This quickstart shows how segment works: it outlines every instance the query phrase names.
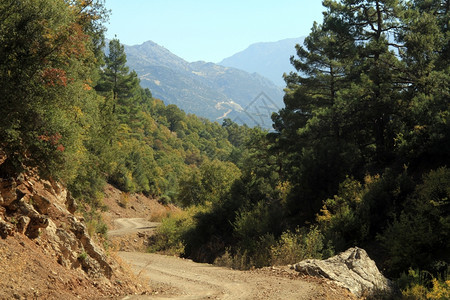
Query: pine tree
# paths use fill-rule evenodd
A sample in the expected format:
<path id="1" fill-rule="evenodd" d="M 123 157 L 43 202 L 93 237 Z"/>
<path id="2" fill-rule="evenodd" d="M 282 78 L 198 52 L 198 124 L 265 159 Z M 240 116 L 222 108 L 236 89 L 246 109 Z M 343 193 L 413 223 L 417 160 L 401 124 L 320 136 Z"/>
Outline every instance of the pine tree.
<path id="1" fill-rule="evenodd" d="M 408 4 L 404 19 L 404 26 L 398 35 L 399 43 L 403 46 L 398 53 L 405 64 L 404 71 L 404 81 L 408 84 L 402 106 L 403 127 L 397 138 L 399 156 L 407 158 L 413 166 L 435 168 L 450 163 L 450 158 L 447 150 L 450 146 L 450 138 L 448 132 L 450 132 L 450 55 L 450 35 L 448 25 L 450 18 L 450 12 L 449 1 L 426 1 L 418 0 Z"/>
<path id="2" fill-rule="evenodd" d="M 358 144 L 365 158 L 366 162 L 372 164 L 374 170 L 393 160 L 392 154 L 399 110 L 398 104 L 401 99 L 401 92 L 405 85 L 402 80 L 401 63 L 392 48 L 397 45 L 391 42 L 401 28 L 400 23 L 403 12 L 403 8 L 398 0 L 370 0 L 348 1 L 343 0 L 339 3 L 335 1 L 325 1 L 324 5 L 328 8 L 324 21 L 324 28 L 335 31 L 340 36 L 350 33 L 357 47 L 357 52 L 353 62 L 349 79 L 356 84 L 346 92 L 343 100 L 347 106 L 347 110 L 355 112 L 353 116 L 354 124 L 360 127 L 359 133 L 353 128 Z"/>
<path id="3" fill-rule="evenodd" d="M 126 65 L 127 60 L 123 45 L 122 45 L 118 39 L 112 39 L 109 44 L 109 51 L 108 55 L 105 55 L 105 66 L 101 74 L 101 78 L 95 89 L 101 92 L 111 92 L 112 90 L 114 100 L 123 99 L 132 97 L 133 93 L 137 87 L 139 83 L 136 72 L 130 72 L 128 67 Z"/>

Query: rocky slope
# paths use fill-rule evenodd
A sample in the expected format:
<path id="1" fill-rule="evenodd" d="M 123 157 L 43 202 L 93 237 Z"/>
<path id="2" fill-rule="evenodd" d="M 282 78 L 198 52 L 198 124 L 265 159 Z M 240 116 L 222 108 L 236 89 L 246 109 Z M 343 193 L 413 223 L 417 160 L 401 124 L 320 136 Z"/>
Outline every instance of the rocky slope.
<path id="1" fill-rule="evenodd" d="M 74 216 L 75 204 L 65 188 L 56 182 L 39 179 L 37 175 L 30 173 L 22 174 L 15 178 L 0 178 L 0 262 L 0 299 L 71 299 L 76 298 L 91 299 L 146 292 L 134 277 L 111 255 L 91 239 L 82 218 Z"/>

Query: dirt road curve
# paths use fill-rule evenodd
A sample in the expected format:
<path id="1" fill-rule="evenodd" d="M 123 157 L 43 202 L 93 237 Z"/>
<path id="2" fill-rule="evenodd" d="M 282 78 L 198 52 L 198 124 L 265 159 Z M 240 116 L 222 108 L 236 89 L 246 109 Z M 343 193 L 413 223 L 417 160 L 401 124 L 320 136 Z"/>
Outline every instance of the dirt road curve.
<path id="1" fill-rule="evenodd" d="M 179 258 L 154 254 L 135 252 L 118 252 L 119 256 L 132 267 L 133 271 L 140 277 L 147 278 L 149 285 L 153 291 L 153 295 L 128 296 L 122 299 L 260 299 L 353 299 L 346 296 L 342 291 L 323 283 L 306 281 L 294 275 L 289 276 L 288 271 L 266 269 L 251 271 L 237 271 L 206 264 L 202 264 Z M 134 231 L 142 231 L 142 229 L 154 226 L 142 219 L 118 219 L 118 223 L 122 228 L 108 233 L 115 235 L 128 234 Z"/>
<path id="2" fill-rule="evenodd" d="M 121 236 L 138 232 L 153 231 L 161 223 L 154 222 L 150 222 L 142 218 L 120 218 L 113 221 L 118 229 L 109 231 L 108 236 L 112 237 L 117 236 Z"/>
<path id="3" fill-rule="evenodd" d="M 200 264 L 174 257 L 162 256 L 154 254 L 119 252 L 122 259 L 131 264 L 134 271 L 149 278 L 149 283 L 152 288 L 164 295 L 129 297 L 123 299 L 241 299 L 320 299 L 321 295 L 317 293 L 315 285 L 308 282 L 263 273 L 235 271 L 206 264 Z"/>

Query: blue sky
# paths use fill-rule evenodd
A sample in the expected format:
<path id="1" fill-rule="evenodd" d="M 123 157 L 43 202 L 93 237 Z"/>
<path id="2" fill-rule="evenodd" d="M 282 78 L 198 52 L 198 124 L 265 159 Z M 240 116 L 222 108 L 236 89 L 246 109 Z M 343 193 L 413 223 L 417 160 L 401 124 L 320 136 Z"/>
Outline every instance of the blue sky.
<path id="1" fill-rule="evenodd" d="M 108 27 L 107 38 L 113 38 L 116 34 L 122 43 L 129 45 L 135 45 L 151 40 L 166 48 L 175 54 L 190 62 L 200 60 L 217 62 L 247 48 L 251 43 L 276 41 L 287 38 L 293 38 L 308 35 L 314 21 L 321 22 L 323 8 L 320 0 L 227 0 L 221 1 L 207 0 L 106 0 L 106 7 L 112 11 Z"/>

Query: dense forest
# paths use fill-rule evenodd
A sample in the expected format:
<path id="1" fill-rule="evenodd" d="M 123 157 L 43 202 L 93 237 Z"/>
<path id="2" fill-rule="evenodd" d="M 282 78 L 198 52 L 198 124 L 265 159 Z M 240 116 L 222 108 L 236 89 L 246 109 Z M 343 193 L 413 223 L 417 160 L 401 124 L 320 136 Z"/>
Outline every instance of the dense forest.
<path id="1" fill-rule="evenodd" d="M 251 129 L 231 123 L 227 127 L 185 113 L 173 105 L 166 105 L 160 100 L 153 98 L 149 90 L 141 88 L 136 73 L 127 69 L 124 48 L 118 40 L 113 40 L 107 45 L 108 55 L 104 55 L 104 23 L 108 15 L 101 1 L 43 1 L 3 1 L 1 5 L 1 83 L 2 119 L 0 123 L 1 137 L 0 146 L 7 159 L 2 166 L 1 175 L 7 177 L 20 172 L 27 168 L 36 168 L 42 176 L 49 176 L 65 182 L 73 195 L 82 203 L 101 210 L 102 187 L 108 181 L 128 193 L 139 192 L 168 201 L 175 197 L 180 180 L 196 170 L 201 165 L 237 169 L 231 161 L 237 161 L 242 150 L 238 146 Z"/>
<path id="2" fill-rule="evenodd" d="M 104 24 L 109 15 L 102 1 L 54 0 L 2 0 L 0 6 L 0 151 L 6 158 L 0 169 L 1 178 L 11 177 L 30 169 L 65 183 L 88 221 L 97 224 L 98 233 L 106 233 L 98 211 L 103 209 L 102 192 L 107 181 L 127 193 L 142 193 L 184 207 L 183 211 L 164 220 L 150 250 L 175 253 L 197 260 L 242 268 L 259 267 L 280 263 L 293 263 L 308 257 L 324 258 L 355 245 L 365 248 L 388 277 L 397 278 L 405 296 L 440 299 L 437 295 L 449 287 L 450 237 L 450 136 L 450 32 L 450 2 L 446 0 L 324 0 L 323 23 L 314 24 L 304 44 L 296 47 L 297 55 L 290 60 L 297 71 L 285 75 L 285 107 L 273 115 L 273 132 L 239 125 L 226 118 L 221 124 L 187 114 L 173 105 L 166 105 L 140 86 L 137 74 L 127 68 L 125 50 L 117 38 L 104 45 Z"/>

